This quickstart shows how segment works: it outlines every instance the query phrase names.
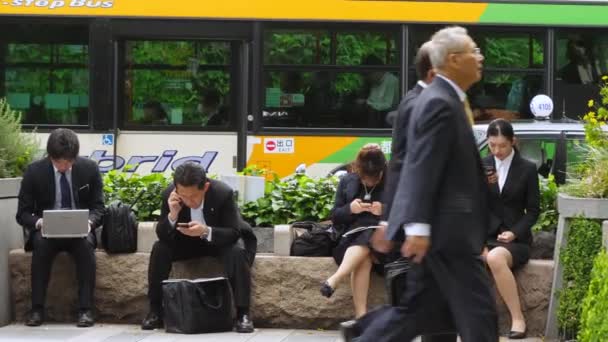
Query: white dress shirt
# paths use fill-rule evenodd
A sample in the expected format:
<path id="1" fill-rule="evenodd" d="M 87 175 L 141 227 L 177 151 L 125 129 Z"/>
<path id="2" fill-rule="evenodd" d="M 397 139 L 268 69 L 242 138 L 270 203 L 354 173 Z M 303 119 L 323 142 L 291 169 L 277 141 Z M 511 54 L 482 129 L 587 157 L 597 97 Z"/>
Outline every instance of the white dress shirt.
<path id="1" fill-rule="evenodd" d="M 406 236 L 431 236 L 431 225 L 427 223 L 415 223 L 407 223 L 403 225 Z M 467 96 L 466 94 L 458 85 L 448 78 L 440 74 L 437 74 L 437 78 L 438 77 L 444 80 L 454 89 L 462 103 L 464 102 Z"/>
<path id="2" fill-rule="evenodd" d="M 501 193 L 506 181 L 515 152 L 514 148 L 509 155 L 505 159 L 501 160 L 495 157 L 494 158 L 496 166 L 496 170 L 498 181 L 499 189 Z"/>
<path id="3" fill-rule="evenodd" d="M 200 206 L 197 208 L 190 208 L 191 220 L 191 221 L 203 223 L 201 224 L 206 225 L 206 221 L 205 221 L 203 212 L 204 206 L 204 201 L 202 201 Z M 206 240 L 210 242 L 212 241 L 212 227 L 208 226 L 207 225 L 208 230 L 208 234 L 201 236 L 201 238 Z M 177 221 L 173 221 L 170 217 L 168 217 L 169 222 L 174 228 L 175 226 Z"/>

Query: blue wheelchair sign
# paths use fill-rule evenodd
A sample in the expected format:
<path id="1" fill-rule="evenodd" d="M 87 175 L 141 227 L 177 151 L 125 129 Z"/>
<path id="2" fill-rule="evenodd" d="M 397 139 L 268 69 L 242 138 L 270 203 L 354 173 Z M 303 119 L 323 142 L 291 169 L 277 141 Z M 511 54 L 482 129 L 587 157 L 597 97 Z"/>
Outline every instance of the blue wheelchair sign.
<path id="1" fill-rule="evenodd" d="M 114 135 L 112 134 L 103 134 L 102 139 L 102 145 L 110 146 L 114 144 Z"/>

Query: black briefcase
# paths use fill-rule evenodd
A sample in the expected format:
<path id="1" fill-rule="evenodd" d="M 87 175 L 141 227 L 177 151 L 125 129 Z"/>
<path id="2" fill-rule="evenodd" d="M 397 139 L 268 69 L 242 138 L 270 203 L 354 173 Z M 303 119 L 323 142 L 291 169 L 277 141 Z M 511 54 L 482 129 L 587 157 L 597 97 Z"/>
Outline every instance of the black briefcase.
<path id="1" fill-rule="evenodd" d="M 165 328 L 167 332 L 189 334 L 231 331 L 233 326 L 233 317 L 232 313 L 233 303 L 231 286 L 227 279 L 223 277 L 203 279 L 192 280 L 180 279 L 167 280 L 163 281 L 163 297 L 164 319 Z"/>
<path id="2" fill-rule="evenodd" d="M 389 300 L 391 306 L 400 306 L 400 299 L 406 288 L 406 281 L 407 273 L 411 267 L 411 262 L 409 259 L 401 257 L 395 261 L 385 264 L 384 268 L 385 276 L 385 285 Z"/>

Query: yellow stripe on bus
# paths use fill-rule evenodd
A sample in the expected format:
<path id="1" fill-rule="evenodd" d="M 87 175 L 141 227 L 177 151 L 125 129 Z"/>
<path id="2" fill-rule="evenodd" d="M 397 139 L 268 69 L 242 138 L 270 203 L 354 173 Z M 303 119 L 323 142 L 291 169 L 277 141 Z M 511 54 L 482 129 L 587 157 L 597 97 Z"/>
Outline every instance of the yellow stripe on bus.
<path id="1" fill-rule="evenodd" d="M 386 1 L 340 0 L 311 0 L 302 2 L 269 0 L 227 0 L 223 1 L 197 0 L 176 0 L 172 1 L 158 0 L 139 1 L 135 0 L 0 0 L 0 14 L 10 15 L 79 16 L 106 16 L 198 18 L 315 20 L 393 21 L 466 22 L 478 22 L 486 7 L 487 3 L 469 3 Z"/>
<path id="2" fill-rule="evenodd" d="M 280 178 L 293 174 L 297 166 L 303 163 L 308 166 L 326 158 L 354 142 L 358 138 L 354 137 L 331 137 L 309 136 L 256 136 L 260 140 L 251 146 L 252 151 L 246 165 L 255 165 L 260 168 L 268 169 L 276 173 Z M 265 152 L 264 144 L 268 141 L 265 139 L 274 139 L 287 138 L 294 140 L 294 147 L 292 153 L 269 153 Z"/>

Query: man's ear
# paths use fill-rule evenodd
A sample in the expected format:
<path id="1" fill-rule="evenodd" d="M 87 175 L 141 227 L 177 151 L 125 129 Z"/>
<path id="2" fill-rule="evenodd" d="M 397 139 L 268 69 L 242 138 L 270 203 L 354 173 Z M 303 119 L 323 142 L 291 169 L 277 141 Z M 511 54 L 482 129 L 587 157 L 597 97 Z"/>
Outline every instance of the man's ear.
<path id="1" fill-rule="evenodd" d="M 204 192 L 205 194 L 208 190 L 210 186 L 210 182 L 208 181 L 206 181 L 204 186 L 203 187 Z"/>

